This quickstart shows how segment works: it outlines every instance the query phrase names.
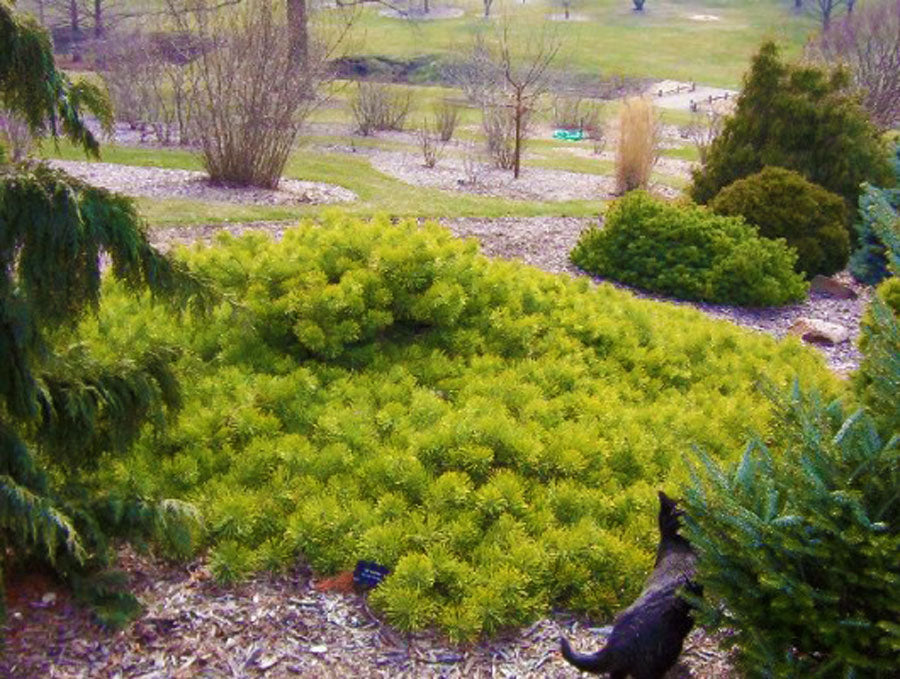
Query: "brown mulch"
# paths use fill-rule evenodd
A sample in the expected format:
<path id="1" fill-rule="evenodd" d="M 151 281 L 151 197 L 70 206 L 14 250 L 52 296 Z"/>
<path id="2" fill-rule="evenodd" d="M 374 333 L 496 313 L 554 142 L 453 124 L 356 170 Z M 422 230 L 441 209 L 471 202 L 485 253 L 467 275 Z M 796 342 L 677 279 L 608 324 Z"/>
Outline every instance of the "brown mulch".
<path id="1" fill-rule="evenodd" d="M 301 568 L 282 576 L 262 575 L 235 587 L 216 585 L 200 560 L 187 565 L 172 565 L 122 548 L 119 559 L 146 610 L 139 620 L 120 632 L 107 632 L 95 625 L 88 614 L 51 578 L 33 574 L 13 578 L 8 584 L 9 613 L 5 631 L 6 649 L 0 659 L 0 675 L 12 678 L 105 678 L 126 677 L 140 679 L 203 677 L 407 677 L 440 678 L 523 677 L 573 678 L 580 675 L 558 655 L 558 637 L 565 633 L 579 650 L 592 651 L 599 647 L 608 628 L 590 628 L 584 620 L 557 613 L 525 629 L 511 630 L 491 640 L 465 646 L 452 646 L 434 632 L 412 635 L 402 634 L 380 621 L 370 610 L 363 595 L 318 590 L 308 572 Z M 727 679 L 738 676 L 729 669 L 728 656 L 700 630 L 689 636 L 680 663 L 668 674 L 669 679 Z"/>

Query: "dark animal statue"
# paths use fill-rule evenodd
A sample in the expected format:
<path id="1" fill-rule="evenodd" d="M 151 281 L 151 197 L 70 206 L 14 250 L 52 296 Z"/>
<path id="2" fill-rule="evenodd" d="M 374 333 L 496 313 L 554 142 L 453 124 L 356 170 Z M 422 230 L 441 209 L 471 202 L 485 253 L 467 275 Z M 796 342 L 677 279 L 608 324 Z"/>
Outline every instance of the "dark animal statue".
<path id="1" fill-rule="evenodd" d="M 678 593 L 679 588 L 700 595 L 700 588 L 693 581 L 696 568 L 696 557 L 687 539 L 679 535 L 679 517 L 683 514 L 676 502 L 660 492 L 659 528 L 660 538 L 654 570 L 637 600 L 616 618 L 612 632 L 605 647 L 593 654 L 579 654 L 574 652 L 566 638 L 561 638 L 562 653 L 566 660 L 581 670 L 597 674 L 608 673 L 612 679 L 661 679 L 677 660 L 681 652 L 684 639 L 692 627 L 691 607 Z"/>

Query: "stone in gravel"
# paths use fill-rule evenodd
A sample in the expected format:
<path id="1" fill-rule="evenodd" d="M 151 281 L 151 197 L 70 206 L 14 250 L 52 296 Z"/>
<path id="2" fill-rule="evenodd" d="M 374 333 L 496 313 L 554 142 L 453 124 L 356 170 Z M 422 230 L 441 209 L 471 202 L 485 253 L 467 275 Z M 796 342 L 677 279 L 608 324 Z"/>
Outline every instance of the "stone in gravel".
<path id="1" fill-rule="evenodd" d="M 817 275 L 810 281 L 810 293 L 816 293 L 839 299 L 855 299 L 859 296 L 853 289 L 832 278 L 821 275 Z"/>
<path id="2" fill-rule="evenodd" d="M 851 335 L 850 330 L 841 325 L 818 319 L 800 317 L 789 328 L 789 333 L 800 336 L 805 341 L 811 343 L 819 343 L 829 345 L 836 345 L 848 341 Z"/>

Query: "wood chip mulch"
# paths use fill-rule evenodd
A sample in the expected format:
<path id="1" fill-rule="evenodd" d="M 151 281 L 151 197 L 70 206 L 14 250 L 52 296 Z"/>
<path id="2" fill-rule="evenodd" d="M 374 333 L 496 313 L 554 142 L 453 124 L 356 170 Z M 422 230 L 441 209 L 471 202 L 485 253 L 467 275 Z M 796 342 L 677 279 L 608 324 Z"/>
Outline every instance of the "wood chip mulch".
<path id="1" fill-rule="evenodd" d="M 558 637 L 565 633 L 579 650 L 596 651 L 609 628 L 591 628 L 584 620 L 558 613 L 525 629 L 512 630 L 489 641 L 457 648 L 435 633 L 404 635 L 377 619 L 360 594 L 319 590 L 303 567 L 283 576 L 262 575 L 233 588 L 215 584 L 201 560 L 178 566 L 135 553 L 126 546 L 120 550 L 120 566 L 128 573 L 133 590 L 146 609 L 138 621 L 119 632 L 107 632 L 93 623 L 90 614 L 75 604 L 63 588 L 48 577 L 36 574 L 14 577 L 7 583 L 9 608 L 5 629 L 6 649 L 0 657 L 0 676 L 27 679 L 123 678 L 150 679 L 200 677 L 379 677 L 467 678 L 524 677 L 572 678 L 580 675 L 558 654 Z M 669 679 L 726 679 L 738 677 L 730 667 L 728 654 L 717 647 L 716 640 L 697 630 L 688 638 L 681 661 L 668 675 Z"/>

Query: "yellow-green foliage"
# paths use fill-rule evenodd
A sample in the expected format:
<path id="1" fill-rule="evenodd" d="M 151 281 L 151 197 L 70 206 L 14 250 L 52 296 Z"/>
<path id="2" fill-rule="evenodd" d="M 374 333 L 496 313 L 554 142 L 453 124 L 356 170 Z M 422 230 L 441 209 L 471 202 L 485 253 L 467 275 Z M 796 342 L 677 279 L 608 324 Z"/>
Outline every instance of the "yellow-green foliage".
<path id="1" fill-rule="evenodd" d="M 607 616 L 634 596 L 644 580 L 657 541 L 655 489 L 685 481 L 681 455 L 692 443 L 725 457 L 748 428 L 767 430 L 769 408 L 754 386 L 761 375 L 783 384 L 795 375 L 833 394 L 838 388 L 818 357 L 793 340 L 781 343 L 708 319 L 695 311 L 636 299 L 621 290 L 543 273 L 517 263 L 490 261 L 437 225 L 379 219 L 367 223 L 332 214 L 321 227 L 307 224 L 286 233 L 281 244 L 257 234 L 187 255 L 191 264 L 220 284 L 230 301 L 203 321 L 180 323 L 111 289 L 96 321 L 85 321 L 84 340 L 151 344 L 159 337 L 178 338 L 185 351 L 178 367 L 185 392 L 181 419 L 166 432 L 148 432 L 129 458 L 106 465 L 97 482 L 152 497 L 179 497 L 201 509 L 214 573 L 228 581 L 258 570 L 284 568 L 300 555 L 318 572 L 331 573 L 368 558 L 394 570 L 370 598 L 390 621 L 404 630 L 436 625 L 458 640 L 533 620 L 555 605 Z"/>

